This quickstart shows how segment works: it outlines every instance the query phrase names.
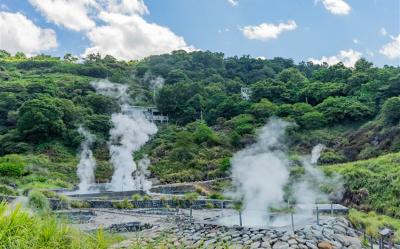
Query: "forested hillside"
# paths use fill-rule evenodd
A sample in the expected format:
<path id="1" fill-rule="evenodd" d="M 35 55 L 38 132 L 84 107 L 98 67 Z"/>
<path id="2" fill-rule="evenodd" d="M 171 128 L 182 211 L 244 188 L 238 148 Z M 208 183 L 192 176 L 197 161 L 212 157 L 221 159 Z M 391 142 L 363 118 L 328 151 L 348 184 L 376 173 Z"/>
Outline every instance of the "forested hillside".
<path id="1" fill-rule="evenodd" d="M 71 187 L 77 179 L 75 174 L 79 147 L 82 138 L 77 131 L 80 125 L 95 133 L 94 155 L 97 161 L 96 180 L 102 182 L 108 181 L 112 171 L 109 161 L 107 144 L 111 113 L 119 110 L 115 99 L 97 94 L 90 84 L 92 80 L 105 79 L 118 83 L 129 84 L 131 97 L 136 105 L 156 105 L 160 111 L 170 118 L 169 124 L 159 124 L 160 132 L 135 156 L 150 155 L 152 176 L 164 182 L 175 182 L 211 179 L 228 175 L 230 165 L 229 160 L 233 153 L 254 141 L 258 127 L 263 126 L 270 117 L 275 116 L 291 121 L 296 124 L 289 129 L 288 144 L 292 155 L 308 153 L 315 144 L 322 143 L 327 146 L 320 159 L 320 164 L 333 164 L 371 158 L 400 150 L 400 68 L 388 66 L 380 68 L 363 59 L 359 60 L 352 69 L 340 63 L 332 66 L 301 62 L 297 64 L 290 59 L 278 58 L 265 60 L 248 57 L 226 57 L 221 53 L 176 51 L 170 54 L 149 57 L 139 61 L 118 61 L 110 56 L 91 55 L 81 61 L 69 54 L 62 59 L 43 55 L 27 58 L 22 52 L 12 55 L 4 51 L 0 51 L 0 193 L 14 193 L 18 188 L 47 187 Z M 248 101 L 241 96 L 241 88 L 247 88 L 252 92 Z M 394 163 L 392 167 L 399 167 L 399 163 Z M 358 179 L 359 173 L 352 176 Z"/>

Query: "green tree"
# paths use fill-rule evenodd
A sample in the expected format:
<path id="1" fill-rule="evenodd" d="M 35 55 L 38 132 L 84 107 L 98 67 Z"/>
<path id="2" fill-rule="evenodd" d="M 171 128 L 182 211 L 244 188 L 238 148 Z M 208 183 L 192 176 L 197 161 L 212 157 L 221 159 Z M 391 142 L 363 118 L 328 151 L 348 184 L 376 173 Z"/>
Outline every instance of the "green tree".
<path id="1" fill-rule="evenodd" d="M 265 121 L 267 119 L 275 114 L 278 108 L 276 104 L 273 103 L 267 99 L 261 99 L 261 101 L 252 105 L 250 108 L 250 112 L 257 118 Z"/>
<path id="2" fill-rule="evenodd" d="M 94 93 L 91 93 L 83 97 L 83 101 L 84 105 L 91 108 L 95 113 L 100 114 L 104 114 L 109 115 L 119 110 L 119 107 L 117 103 L 110 97 Z"/>
<path id="3" fill-rule="evenodd" d="M 324 114 L 328 122 L 332 123 L 332 122 L 355 121 L 360 121 L 372 116 L 374 112 L 370 107 L 360 102 L 354 98 L 350 97 L 330 97 L 325 99 L 322 103 L 316 106 L 317 110 Z"/>
<path id="4" fill-rule="evenodd" d="M 387 124 L 395 125 L 395 124 L 399 123 L 400 119 L 400 97 L 392 97 L 385 101 L 382 108 L 381 113 L 384 120 Z"/>
<path id="5" fill-rule="evenodd" d="M 197 126 L 197 127 L 194 133 L 194 140 L 198 143 L 202 143 L 204 142 L 209 144 L 213 144 L 218 142 L 218 137 L 216 133 L 209 127 L 204 122 L 200 122 Z"/>
<path id="6" fill-rule="evenodd" d="M 319 112 L 315 111 L 311 111 L 313 112 L 308 112 L 299 117 L 299 124 L 303 127 L 307 129 L 314 129 L 322 127 L 326 125 L 327 121 L 323 114 Z"/>
<path id="7" fill-rule="evenodd" d="M 26 138 L 32 139 L 37 142 L 43 140 L 47 140 L 52 137 L 61 136 L 67 130 L 67 125 L 72 127 L 74 125 L 74 121 L 78 118 L 78 113 L 76 112 L 74 104 L 70 101 L 66 100 L 48 97 L 41 97 L 41 98 L 30 100 L 24 103 L 19 110 L 17 124 L 18 131 Z"/>

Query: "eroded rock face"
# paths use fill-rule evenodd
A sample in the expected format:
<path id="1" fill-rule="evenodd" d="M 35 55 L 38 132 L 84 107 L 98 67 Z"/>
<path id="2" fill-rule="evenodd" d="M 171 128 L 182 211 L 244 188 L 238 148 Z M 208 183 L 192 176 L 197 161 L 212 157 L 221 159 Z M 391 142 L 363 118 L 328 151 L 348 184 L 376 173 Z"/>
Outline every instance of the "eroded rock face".
<path id="1" fill-rule="evenodd" d="M 349 222 L 343 218 L 336 218 L 317 225 L 307 226 L 298 230 L 293 233 L 285 231 L 279 231 L 271 229 L 261 229 L 238 227 L 239 226 L 230 227 L 207 224 L 191 224 L 188 222 L 180 224 L 171 232 L 179 243 L 186 248 L 218 248 L 223 245 L 227 245 L 231 248 L 256 248 L 279 249 L 346 249 L 354 248 L 355 249 L 362 249 L 358 232 L 352 228 Z"/>

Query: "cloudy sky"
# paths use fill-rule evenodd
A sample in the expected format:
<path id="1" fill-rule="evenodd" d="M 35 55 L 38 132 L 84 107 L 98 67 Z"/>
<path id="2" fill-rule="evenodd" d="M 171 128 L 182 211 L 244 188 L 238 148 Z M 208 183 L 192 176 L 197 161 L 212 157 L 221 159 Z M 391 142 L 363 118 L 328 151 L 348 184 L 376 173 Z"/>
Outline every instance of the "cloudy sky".
<path id="1" fill-rule="evenodd" d="M 30 55 L 42 53 L 60 56 L 69 53 L 80 56 L 96 52 L 103 54 L 110 54 L 117 58 L 126 60 L 139 59 L 149 55 L 165 53 L 178 49 L 193 50 L 208 50 L 225 53 L 227 56 L 248 54 L 254 57 L 272 58 L 276 56 L 294 58 L 296 62 L 309 60 L 319 63 L 324 61 L 332 64 L 342 61 L 348 66 L 352 66 L 357 59 L 363 57 L 379 65 L 400 65 L 400 0 L 143 0 L 0 0 L 0 48 L 13 52 L 22 51 Z"/>

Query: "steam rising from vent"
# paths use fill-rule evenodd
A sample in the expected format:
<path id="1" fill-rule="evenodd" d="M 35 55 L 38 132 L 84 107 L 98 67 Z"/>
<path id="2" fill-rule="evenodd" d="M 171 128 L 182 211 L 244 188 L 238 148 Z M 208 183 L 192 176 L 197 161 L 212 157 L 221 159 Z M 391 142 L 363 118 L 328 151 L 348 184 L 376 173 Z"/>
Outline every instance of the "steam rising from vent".
<path id="1" fill-rule="evenodd" d="M 284 189 L 287 187 L 292 188 L 292 194 L 295 200 L 290 200 L 291 204 L 296 201 L 298 209 L 301 215 L 305 217 L 312 214 L 312 209 L 317 201 L 323 199 L 327 200 L 329 197 L 320 190 L 320 186 L 328 184 L 334 189 L 333 193 L 340 197 L 343 186 L 340 177 L 327 178 L 322 171 L 315 166 L 325 146 L 320 144 L 314 147 L 311 155 L 302 157 L 301 162 L 304 168 L 305 174 L 300 180 L 297 178 L 292 187 L 288 185 L 289 181 L 289 173 L 290 161 L 284 143 L 286 128 L 291 124 L 279 119 L 273 118 L 261 129 L 256 143 L 236 153 L 231 160 L 233 182 L 235 189 L 234 197 L 237 199 L 243 198 L 243 221 L 245 226 L 276 225 L 281 221 L 278 220 L 272 221 L 268 213 L 269 208 L 274 207 L 282 207 L 284 203 Z M 227 223 L 231 222 L 222 219 L 222 223 Z M 282 222 L 286 224 L 290 224 L 286 221 Z"/>
<path id="2" fill-rule="evenodd" d="M 152 78 L 150 81 L 150 86 L 151 88 L 156 90 L 162 88 L 164 84 L 165 81 L 163 77 L 159 76 L 155 77 L 157 78 Z"/>
<path id="3" fill-rule="evenodd" d="M 133 153 L 141 148 L 150 138 L 150 136 L 157 132 L 157 126 L 146 119 L 142 109 L 137 109 L 133 107 L 129 106 L 128 86 L 119 84 L 112 83 L 106 80 L 91 83 L 91 85 L 101 94 L 116 98 L 120 103 L 122 112 L 112 114 L 112 119 L 113 127 L 110 131 L 109 148 L 114 171 L 111 182 L 110 190 L 117 191 L 122 191 L 138 189 L 142 189 L 147 190 L 151 187 L 151 183 L 145 179 L 147 172 L 147 168 L 149 161 L 139 163 L 139 169 L 133 158 Z"/>
<path id="4" fill-rule="evenodd" d="M 326 147 L 322 144 L 318 144 L 312 148 L 311 156 L 304 156 L 302 159 L 302 164 L 304 168 L 305 172 L 304 176 L 300 181 L 295 184 L 295 191 L 294 196 L 298 205 L 302 205 L 306 204 L 308 205 L 319 202 L 325 202 L 339 199 L 343 193 L 343 183 L 340 175 L 335 175 L 329 178 L 327 178 L 323 172 L 316 166 L 322 152 Z M 319 187 L 323 185 L 331 187 L 331 192 L 329 197 L 327 194 L 321 192 Z"/>
<path id="5" fill-rule="evenodd" d="M 81 144 L 80 161 L 78 165 L 77 174 L 80 180 L 79 186 L 79 192 L 88 192 L 89 188 L 95 181 L 94 171 L 96 167 L 96 162 L 93 156 L 92 150 L 90 148 L 94 141 L 94 136 L 90 132 L 86 130 L 82 127 L 79 127 L 78 132 L 84 136 L 84 140 Z"/>
<path id="6" fill-rule="evenodd" d="M 285 149 L 283 142 L 285 130 L 290 124 L 279 119 L 271 119 L 269 123 L 261 129 L 257 142 L 241 151 L 237 152 L 233 157 L 231 162 L 232 166 L 232 175 L 234 184 L 237 189 L 236 195 L 244 197 L 244 209 L 243 214 L 246 218 L 245 222 L 247 226 L 259 225 L 261 221 L 268 219 L 267 211 L 269 207 L 283 201 L 284 192 L 283 189 L 289 178 L 289 161 L 284 151 Z"/>
<path id="7" fill-rule="evenodd" d="M 150 161 L 146 155 L 143 159 L 139 160 L 138 164 L 138 168 L 135 173 L 135 178 L 136 180 L 135 185 L 136 183 L 136 188 L 140 188 L 141 187 L 146 191 L 150 190 L 151 186 L 151 182 L 145 179 L 150 173 L 149 169 L 148 171 L 149 164 L 150 166 Z"/>
<path id="8" fill-rule="evenodd" d="M 137 114 L 133 117 L 119 113 L 112 115 L 112 123 L 114 124 L 114 128 L 110 130 L 110 147 L 111 161 L 115 169 L 111 183 L 111 190 L 118 191 L 137 189 L 142 189 L 150 183 L 144 181 L 144 176 L 141 170 L 137 168 L 137 166 L 133 159 L 133 153 L 141 148 L 150 138 L 150 135 L 156 134 L 157 130 L 155 125 L 144 118 L 144 116 L 140 116 Z M 135 180 L 132 176 L 135 171 Z"/>
<path id="9" fill-rule="evenodd" d="M 325 149 L 325 145 L 321 144 L 317 144 L 317 145 L 313 147 L 311 154 L 311 158 L 310 160 L 311 164 L 317 164 L 318 161 L 320 157 L 323 150 Z"/>

